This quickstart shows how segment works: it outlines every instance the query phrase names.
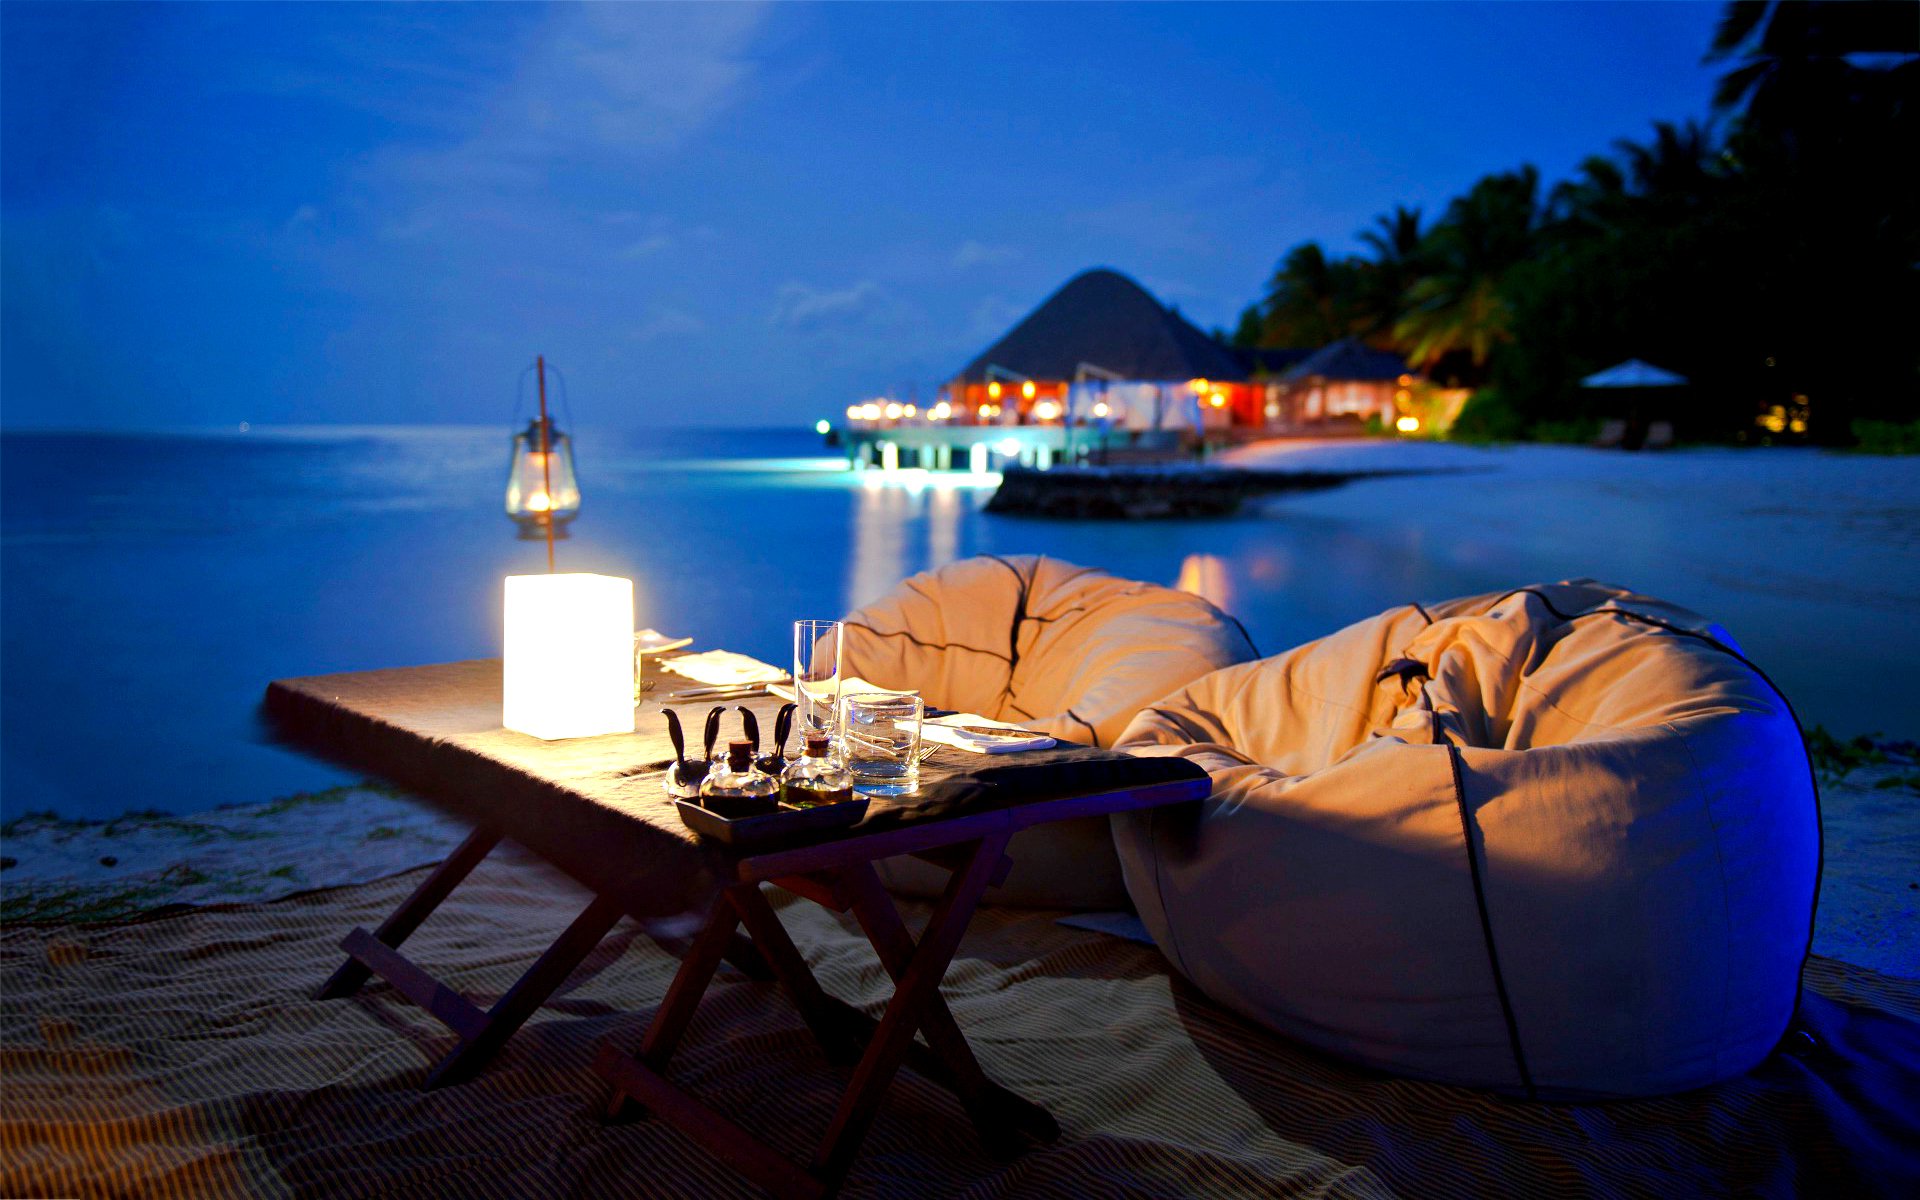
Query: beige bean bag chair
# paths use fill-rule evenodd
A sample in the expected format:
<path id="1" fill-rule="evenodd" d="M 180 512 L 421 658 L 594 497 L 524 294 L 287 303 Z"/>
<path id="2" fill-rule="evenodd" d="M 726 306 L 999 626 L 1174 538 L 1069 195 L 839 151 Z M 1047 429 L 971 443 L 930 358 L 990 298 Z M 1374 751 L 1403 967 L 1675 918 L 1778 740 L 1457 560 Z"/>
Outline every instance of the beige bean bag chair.
<path id="1" fill-rule="evenodd" d="M 1075 742 L 1108 747 L 1143 706 L 1216 668 L 1247 660 L 1257 654 L 1240 624 L 1198 596 L 1038 556 L 981 556 L 907 578 L 894 593 L 846 617 L 843 670 L 884 687 L 918 689 L 929 705 L 1015 722 Z M 1015 865 L 1003 885 L 987 894 L 990 902 L 1069 908 L 1123 908 L 1128 904 L 1105 817 L 1045 826 L 1019 834 L 1008 849 Z M 938 895 L 946 882 L 946 872 L 906 856 L 880 865 L 888 885 L 911 894 Z M 983 756 L 981 765 L 1000 765 L 1015 760 Z"/>
<path id="2" fill-rule="evenodd" d="M 1209 768 L 1216 790 L 1205 804 L 1122 816 L 1113 825 L 1129 891 L 1160 948 L 1202 991 L 1263 1024 L 1340 1056 L 1401 1074 L 1539 1097 L 1578 1099 L 1651 1095 L 1701 1086 L 1744 1072 L 1770 1053 L 1794 1012 L 1820 861 L 1817 804 L 1802 738 L 1785 700 L 1701 617 L 1656 600 L 1585 580 L 1391 611 L 1274 658 L 1214 672 L 1141 714 L 1120 741 L 1130 749 L 1190 756 Z"/>

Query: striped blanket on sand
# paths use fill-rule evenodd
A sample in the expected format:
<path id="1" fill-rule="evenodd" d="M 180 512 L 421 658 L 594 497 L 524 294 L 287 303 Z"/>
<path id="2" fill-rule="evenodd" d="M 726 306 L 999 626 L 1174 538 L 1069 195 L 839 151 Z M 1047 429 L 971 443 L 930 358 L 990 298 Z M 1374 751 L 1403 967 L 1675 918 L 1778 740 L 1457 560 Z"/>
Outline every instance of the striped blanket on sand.
<path id="1" fill-rule="evenodd" d="M 1587 1106 L 1534 1105 L 1364 1073 L 1286 1043 L 1218 1009 L 1177 979 L 1155 950 L 1025 911 L 983 911 L 947 980 L 951 1005 L 992 1075 L 1055 1112 L 1065 1131 L 1059 1143 L 1003 1164 L 983 1156 L 959 1107 L 940 1089 L 902 1072 L 845 1190 L 851 1196 L 1422 1196 L 1920 1194 L 1920 987 L 1819 958 L 1808 969 L 1804 1019 L 1817 1041 L 1775 1056 L 1748 1077 L 1714 1089 L 1653 1101 Z M 305 994 L 338 963 L 337 938 L 352 924 L 374 925 L 418 879 L 410 875 L 353 887 L 112 926 L 13 927 L 0 935 L 0 1195 L 751 1196 L 737 1176 L 656 1120 L 607 1127 L 595 1117 L 602 1086 L 588 1067 L 597 1040 L 610 1033 L 635 1042 L 676 963 L 631 924 L 623 924 L 478 1080 L 429 1094 L 414 1087 L 449 1042 L 444 1029 L 377 984 L 352 1001 L 312 1002 Z M 720 1109 L 798 1158 L 822 1130 L 839 1083 L 773 986 L 722 971 L 674 1064 L 674 1074 Z M 578 910 L 580 895 L 533 863 L 495 858 L 410 940 L 407 951 L 475 998 L 491 1000 Z M 782 913 L 827 987 L 877 1013 L 889 987 L 852 925 L 810 904 L 789 902 Z"/>

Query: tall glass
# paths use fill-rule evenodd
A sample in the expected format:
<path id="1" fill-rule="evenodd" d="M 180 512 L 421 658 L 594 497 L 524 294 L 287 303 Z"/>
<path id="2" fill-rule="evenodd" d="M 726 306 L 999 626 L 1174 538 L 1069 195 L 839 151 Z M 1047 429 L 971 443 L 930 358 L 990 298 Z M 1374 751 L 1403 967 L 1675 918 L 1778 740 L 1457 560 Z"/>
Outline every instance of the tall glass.
<path id="1" fill-rule="evenodd" d="M 836 620 L 799 620 L 794 623 L 794 655 L 793 676 L 796 695 L 801 744 L 809 734 L 836 735 L 836 716 L 840 697 L 841 659 L 843 624 Z"/>
<path id="2" fill-rule="evenodd" d="M 921 698 L 914 694 L 892 693 L 853 693 L 841 697 L 841 742 L 843 755 L 857 791 L 880 795 L 903 795 L 917 791 L 924 710 Z"/>

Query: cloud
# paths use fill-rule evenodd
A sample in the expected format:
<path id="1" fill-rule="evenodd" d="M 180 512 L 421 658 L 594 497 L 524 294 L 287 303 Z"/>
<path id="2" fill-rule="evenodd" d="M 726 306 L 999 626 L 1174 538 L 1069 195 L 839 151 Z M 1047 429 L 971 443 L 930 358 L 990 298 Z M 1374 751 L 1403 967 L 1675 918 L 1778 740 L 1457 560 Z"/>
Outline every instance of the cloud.
<path id="1" fill-rule="evenodd" d="M 709 244 L 720 240 L 720 233 L 711 226 L 703 224 L 686 226 L 663 214 L 644 214 L 625 211 L 601 217 L 604 223 L 619 229 L 640 224 L 646 231 L 618 252 L 619 257 L 630 260 L 649 258 L 685 244 L 698 243 Z"/>
<path id="2" fill-rule="evenodd" d="M 748 92 L 758 66 L 752 51 L 771 10 L 765 4 L 604 4 L 557 7 L 522 38 L 528 49 L 507 72 L 472 76 L 473 93 L 457 130 L 386 155 L 382 172 L 401 185 L 456 195 L 537 192 L 551 185 L 551 171 L 579 165 L 604 166 L 653 160 L 713 124 Z"/>
<path id="3" fill-rule="evenodd" d="M 989 295 L 979 300 L 974 307 L 971 319 L 971 331 L 975 338 L 997 338 L 1008 331 L 1027 312 L 1022 307 L 998 295 Z"/>
<path id="4" fill-rule="evenodd" d="M 777 327 L 803 331 L 865 323 L 881 318 L 893 306 L 884 291 L 874 280 L 864 280 L 838 290 L 820 290 L 798 283 L 789 283 L 780 290 L 770 322 Z"/>
<path id="5" fill-rule="evenodd" d="M 980 266 L 1003 265 L 1017 260 L 1021 253 L 1014 247 L 988 244 L 968 239 L 957 249 L 952 259 L 954 268 L 965 269 Z"/>
<path id="6" fill-rule="evenodd" d="M 647 317 L 627 335 L 630 341 L 645 343 L 663 338 L 692 336 L 705 332 L 707 328 L 706 322 L 696 315 L 678 309 L 663 307 L 650 308 Z"/>
<path id="7" fill-rule="evenodd" d="M 664 232 L 657 232 L 648 235 L 630 244 L 620 251 L 620 257 L 631 260 L 649 257 L 672 248 L 676 244 L 673 236 Z"/>

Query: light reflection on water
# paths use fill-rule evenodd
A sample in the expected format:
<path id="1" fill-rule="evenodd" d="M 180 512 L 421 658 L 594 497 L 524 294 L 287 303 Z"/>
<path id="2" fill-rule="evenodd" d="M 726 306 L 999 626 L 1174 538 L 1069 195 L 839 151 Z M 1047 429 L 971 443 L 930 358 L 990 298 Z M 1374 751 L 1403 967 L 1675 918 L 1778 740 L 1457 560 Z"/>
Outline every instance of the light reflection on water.
<path id="1" fill-rule="evenodd" d="M 106 816 L 134 807 L 189 811 L 335 783 L 336 772 L 260 742 L 252 714 L 265 681 L 276 677 L 497 654 L 501 577 L 544 567 L 544 549 L 518 540 L 500 508 L 508 444 L 506 430 L 440 429 L 253 437 L 0 436 L 0 811 Z M 788 652 L 792 617 L 837 613 L 886 593 L 905 575 L 976 553 L 1043 553 L 1198 592 L 1240 616 L 1263 651 L 1278 651 L 1390 606 L 1591 571 L 1699 607 L 1732 627 L 1809 715 L 1840 730 L 1920 731 L 1920 705 L 1885 666 L 1920 659 L 1900 609 L 1883 610 L 1869 568 L 1828 572 L 1866 595 L 1853 609 L 1770 582 L 1766 565 L 1739 570 L 1686 543 L 1684 506 L 1673 500 L 1606 509 L 1602 528 L 1581 533 L 1519 515 L 1505 479 L 1448 483 L 1449 522 L 1426 519 L 1438 492 L 1417 480 L 1389 480 L 1276 501 L 1234 519 L 1082 523 L 987 516 L 992 478 L 854 475 L 806 434 L 687 432 L 587 436 L 577 446 L 584 508 L 560 554 L 561 569 L 600 571 L 635 579 L 638 624 L 779 660 Z M 1591 508 L 1593 488 L 1546 474 L 1525 504 Z M 1825 631 L 1852 621 L 1855 637 Z"/>

